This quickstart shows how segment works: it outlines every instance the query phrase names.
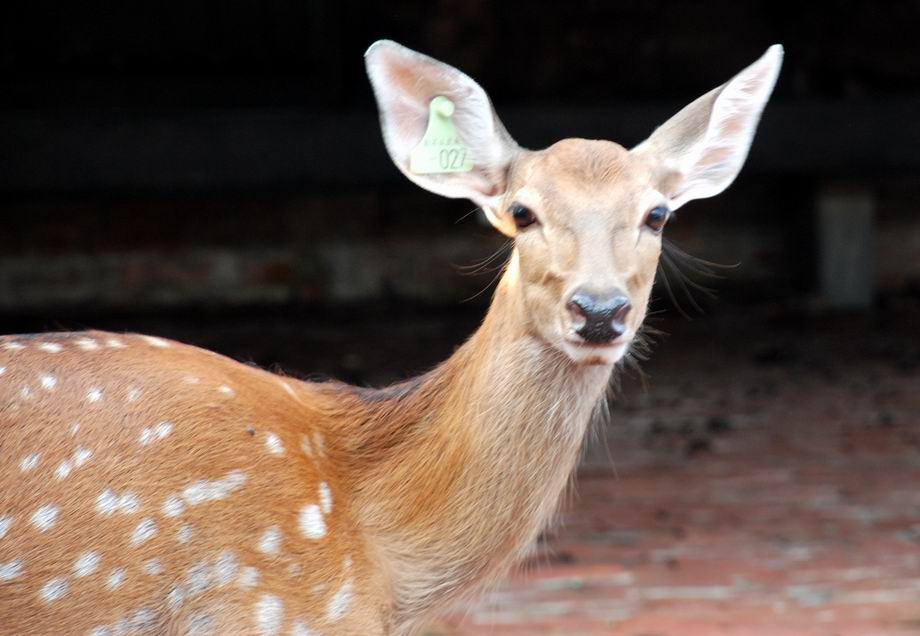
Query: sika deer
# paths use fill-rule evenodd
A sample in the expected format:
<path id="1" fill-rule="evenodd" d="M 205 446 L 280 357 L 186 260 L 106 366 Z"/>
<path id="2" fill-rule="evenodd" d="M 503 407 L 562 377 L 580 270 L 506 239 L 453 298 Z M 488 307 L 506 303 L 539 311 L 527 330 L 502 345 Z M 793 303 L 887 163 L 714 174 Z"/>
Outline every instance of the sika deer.
<path id="1" fill-rule="evenodd" d="M 589 421 L 603 398 L 616 363 L 626 355 L 645 315 L 661 246 L 661 232 L 671 212 L 692 199 L 716 195 L 730 184 L 743 164 L 760 115 L 778 74 L 783 50 L 778 45 L 726 84 L 693 102 L 632 151 L 608 141 L 566 139 L 542 151 L 523 150 L 510 139 L 478 84 L 450 66 L 383 40 L 366 52 L 368 72 L 377 97 L 386 147 L 400 171 L 432 193 L 471 199 L 482 207 L 493 224 L 516 244 L 482 327 L 446 362 L 420 378 L 379 391 L 333 383 L 308 383 L 262 371 L 200 349 L 147 336 L 88 333 L 5 337 L 0 344 L 0 630 L 8 634 L 212 633 L 217 634 L 409 634 L 431 613 L 495 580 L 522 554 L 551 519 L 576 463 Z M 440 172 L 410 166 L 431 114 L 448 120 L 466 157 Z"/>

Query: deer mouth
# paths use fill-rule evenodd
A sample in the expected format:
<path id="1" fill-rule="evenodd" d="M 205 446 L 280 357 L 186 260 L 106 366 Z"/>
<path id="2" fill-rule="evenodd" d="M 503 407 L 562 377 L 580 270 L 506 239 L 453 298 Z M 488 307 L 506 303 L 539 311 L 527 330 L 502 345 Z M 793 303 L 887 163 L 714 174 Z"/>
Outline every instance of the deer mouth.
<path id="1" fill-rule="evenodd" d="M 569 336 L 564 339 L 562 349 L 573 362 L 580 365 L 606 365 L 611 366 L 617 363 L 627 352 L 632 339 L 626 333 L 614 340 L 606 343 L 591 343 L 577 337 Z"/>

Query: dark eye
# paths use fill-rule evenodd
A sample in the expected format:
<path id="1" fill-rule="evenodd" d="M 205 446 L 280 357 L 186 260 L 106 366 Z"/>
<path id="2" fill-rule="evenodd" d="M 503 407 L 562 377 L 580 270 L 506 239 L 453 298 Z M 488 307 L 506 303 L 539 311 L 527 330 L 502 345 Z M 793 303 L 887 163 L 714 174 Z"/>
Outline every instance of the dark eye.
<path id="1" fill-rule="evenodd" d="M 528 208 L 514 201 L 509 207 L 509 211 L 518 229 L 523 229 L 537 222 L 537 219 L 533 212 Z"/>
<path id="2" fill-rule="evenodd" d="M 649 211 L 644 222 L 645 226 L 656 233 L 660 233 L 670 217 L 670 210 L 664 206 L 657 206 Z"/>

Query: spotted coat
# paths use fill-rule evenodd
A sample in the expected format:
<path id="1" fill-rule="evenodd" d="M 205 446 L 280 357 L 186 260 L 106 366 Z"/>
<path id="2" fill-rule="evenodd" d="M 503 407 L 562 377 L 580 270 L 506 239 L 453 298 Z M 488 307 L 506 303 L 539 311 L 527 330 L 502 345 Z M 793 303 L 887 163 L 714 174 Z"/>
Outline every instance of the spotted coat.
<path id="1" fill-rule="evenodd" d="M 325 454 L 327 432 L 306 405 L 308 385 L 247 366 L 196 348 L 153 337 L 89 332 L 0 338 L 0 632 L 7 634 L 285 634 L 356 634 L 380 631 L 376 621 L 357 601 L 374 583 L 347 505 L 347 493 L 337 491 L 335 469 Z"/>

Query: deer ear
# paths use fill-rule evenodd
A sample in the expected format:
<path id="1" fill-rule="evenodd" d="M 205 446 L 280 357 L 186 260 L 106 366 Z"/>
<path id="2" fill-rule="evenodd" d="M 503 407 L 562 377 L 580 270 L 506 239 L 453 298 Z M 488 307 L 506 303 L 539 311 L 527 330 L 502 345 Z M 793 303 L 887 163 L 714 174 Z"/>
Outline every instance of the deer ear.
<path id="1" fill-rule="evenodd" d="M 509 165 L 518 148 L 500 122 L 485 91 L 472 79 L 455 68 L 388 40 L 382 40 L 373 44 L 365 54 L 366 69 L 377 100 L 385 145 L 396 166 L 411 180 L 429 191 L 451 198 L 468 198 L 484 208 L 491 218 L 499 198 L 506 190 Z M 461 171 L 447 172 L 413 171 L 410 167 L 410 156 L 425 136 L 429 121 L 431 100 L 439 96 L 448 98 L 453 106 L 450 120 L 472 162 Z"/>
<path id="2" fill-rule="evenodd" d="M 731 184 L 744 164 L 761 114 L 773 89 L 782 63 L 783 49 L 781 45 L 772 45 L 762 57 L 728 82 L 694 101 L 661 126 L 644 142 L 633 149 L 633 153 L 648 158 L 656 171 L 658 189 L 669 197 L 671 209 L 676 209 L 690 200 L 709 197 L 719 194 Z"/>

